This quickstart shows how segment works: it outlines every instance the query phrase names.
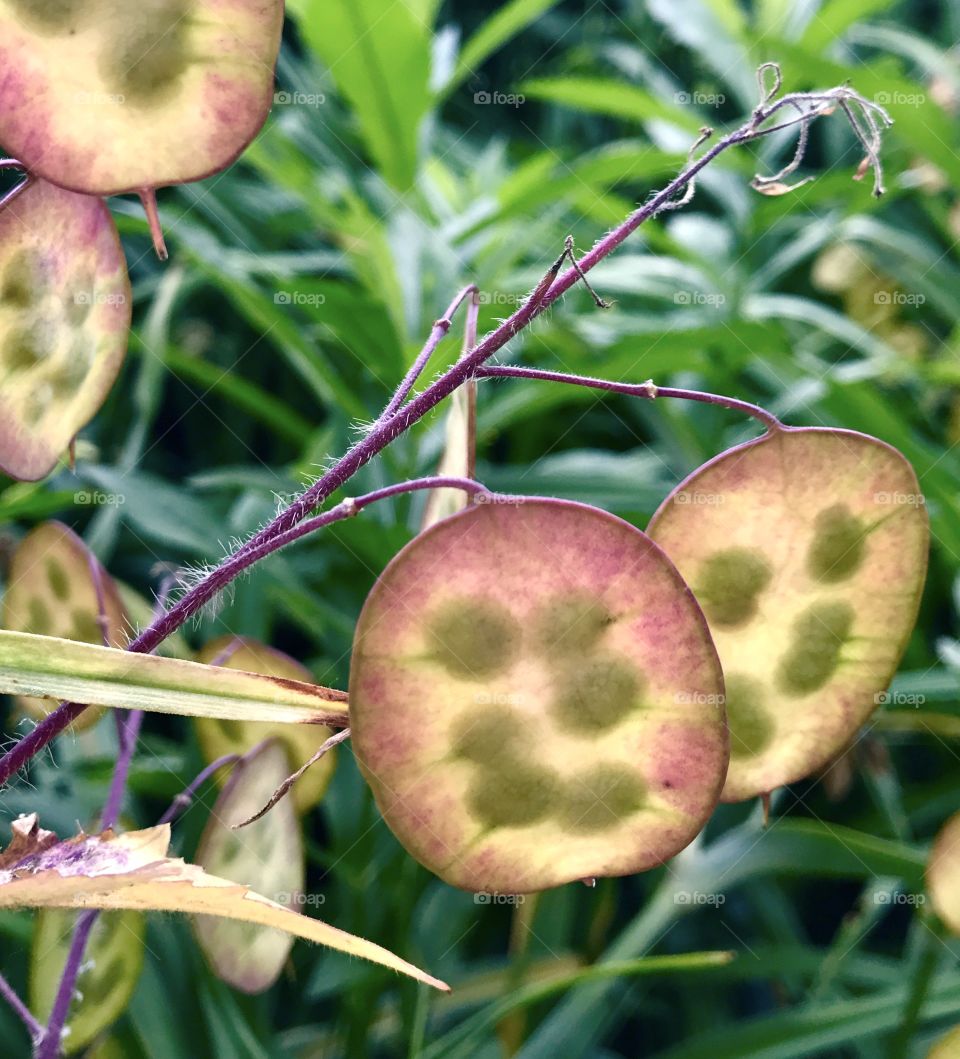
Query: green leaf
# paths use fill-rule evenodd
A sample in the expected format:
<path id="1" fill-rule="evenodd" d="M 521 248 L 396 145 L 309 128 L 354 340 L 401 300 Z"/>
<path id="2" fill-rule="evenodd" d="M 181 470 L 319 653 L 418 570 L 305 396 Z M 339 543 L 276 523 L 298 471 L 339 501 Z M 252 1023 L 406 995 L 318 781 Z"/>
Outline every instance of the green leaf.
<path id="1" fill-rule="evenodd" d="M 444 96 L 476 72 L 486 59 L 504 44 L 557 4 L 558 0 L 511 0 L 493 13 L 470 38 L 464 45 L 451 78 L 440 92 Z"/>
<path id="2" fill-rule="evenodd" d="M 366 145 L 384 178 L 401 192 L 411 188 L 418 165 L 418 138 L 420 123 L 432 101 L 428 86 L 430 26 L 413 6 L 397 0 L 294 0 L 289 6 L 309 47 L 328 66 L 337 85 L 354 110 Z"/>
<path id="3" fill-rule="evenodd" d="M 316 685 L 175 659 L 135 653 L 68 640 L 0 630 L 0 692 L 33 695 L 86 704 L 188 716 L 281 723 L 332 724 L 342 727 L 348 719 L 345 694 Z"/>

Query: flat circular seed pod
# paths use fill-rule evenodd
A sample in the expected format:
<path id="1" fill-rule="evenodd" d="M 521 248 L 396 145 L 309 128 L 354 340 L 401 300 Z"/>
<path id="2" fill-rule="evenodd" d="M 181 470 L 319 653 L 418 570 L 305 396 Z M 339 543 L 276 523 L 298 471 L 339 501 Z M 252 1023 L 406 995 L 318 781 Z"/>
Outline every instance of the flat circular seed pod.
<path id="1" fill-rule="evenodd" d="M 37 179 L 0 210 L 0 470 L 18 479 L 40 480 L 52 470 L 78 432 L 97 412 L 114 382 L 126 352 L 131 313 L 131 296 L 126 264 L 112 216 L 102 200 L 69 192 Z"/>
<path id="2" fill-rule="evenodd" d="M 914 471 L 899 452 L 877 439 L 843 430 L 782 428 L 717 457 L 682 482 L 655 513 L 648 531 L 675 563 L 702 605 L 724 666 L 731 760 L 722 800 L 740 801 L 804 778 L 836 758 L 873 711 L 894 674 L 913 627 L 925 578 L 929 534 L 926 510 Z"/>
<path id="3" fill-rule="evenodd" d="M 202 752 L 208 763 L 230 753 L 243 755 L 267 739 L 275 737 L 283 743 L 289 758 L 288 771 L 280 781 L 310 760 L 322 744 L 332 733 L 331 728 L 315 725 L 272 724 L 262 722 L 246 722 L 196 717 L 194 724 Z M 314 679 L 310 671 L 288 655 L 251 638 L 227 635 L 210 642 L 198 653 L 196 660 L 206 664 L 218 664 L 230 668 L 277 677 L 313 683 Z M 303 813 L 318 803 L 328 787 L 336 765 L 336 751 L 331 751 L 309 768 L 293 787 L 290 795 L 299 813 Z"/>
<path id="4" fill-rule="evenodd" d="M 129 629 L 126 614 L 114 582 L 80 538 L 66 526 L 56 521 L 48 521 L 35 528 L 22 541 L 13 554 L 3 605 L 3 628 L 12 630 L 99 644 L 121 647 L 127 645 Z M 57 706 L 53 699 L 17 696 L 17 705 L 29 716 L 40 719 Z M 84 711 L 73 725 L 78 729 L 88 727 L 98 719 L 103 710 L 91 708 Z"/>
<path id="5" fill-rule="evenodd" d="M 937 835 L 932 848 L 926 874 L 926 884 L 933 908 L 952 933 L 960 936 L 960 812 L 948 820 Z"/>
<path id="6" fill-rule="evenodd" d="M 212 811 L 197 850 L 196 863 L 212 875 L 240 883 L 293 910 L 299 911 L 305 879 L 304 855 L 300 826 L 291 800 L 283 799 L 267 815 L 238 831 L 232 827 L 248 819 L 265 804 L 278 785 L 286 778 L 289 766 L 286 750 L 278 740 L 269 740 L 234 768 Z M 277 980 L 293 946 L 294 936 L 278 930 L 228 919 L 199 915 L 192 918 L 199 943 L 218 977 L 241 991 L 252 994 L 263 992 Z"/>
<path id="7" fill-rule="evenodd" d="M 195 180 L 222 169 L 234 161 L 263 125 L 271 104 L 284 10 L 282 0 L 116 0 L 0 0 L 0 143 L 32 172 L 71 190 L 101 195 L 136 191 Z"/>
<path id="8" fill-rule="evenodd" d="M 702 613 L 671 562 L 641 531 L 595 508 L 564 501 L 534 499 L 475 506 L 430 527 L 394 557 L 365 602 L 355 636 L 349 685 L 353 752 L 388 824 L 412 856 L 449 883 L 465 889 L 519 894 L 589 877 L 617 876 L 649 869 L 673 856 L 696 836 L 714 807 L 728 761 L 722 674 Z"/>

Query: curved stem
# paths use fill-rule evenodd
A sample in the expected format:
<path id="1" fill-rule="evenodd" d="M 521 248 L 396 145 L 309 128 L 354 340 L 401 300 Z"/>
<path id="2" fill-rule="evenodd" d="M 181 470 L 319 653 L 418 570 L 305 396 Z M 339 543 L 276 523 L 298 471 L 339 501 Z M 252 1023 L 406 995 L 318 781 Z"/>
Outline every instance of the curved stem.
<path id="1" fill-rule="evenodd" d="M 212 776 L 222 768 L 233 765 L 240 760 L 240 755 L 236 753 L 229 753 L 218 758 L 203 769 L 185 789 L 175 796 L 167 810 L 157 822 L 158 826 L 172 822 L 183 811 L 190 805 L 198 789 Z"/>
<path id="2" fill-rule="evenodd" d="M 761 407 L 742 400 L 712 393 L 669 387 L 658 387 L 651 380 L 641 384 L 631 384 L 578 375 L 528 368 L 496 365 L 479 367 L 474 376 L 479 379 L 507 377 L 564 383 L 649 399 L 669 397 L 716 405 L 745 413 L 760 421 L 768 431 L 783 429 L 783 425 L 778 418 Z"/>
<path id="3" fill-rule="evenodd" d="M 785 107 L 846 100 L 884 112 L 845 85 L 827 91 L 788 94 L 770 103 L 766 98 L 743 126 L 721 138 L 597 243 L 576 265 L 559 275 L 567 250 L 557 259 L 525 302 L 506 320 L 421 393 L 376 422 L 371 430 L 294 502 L 190 590 L 128 645 L 128 650 L 149 653 L 201 609 L 256 560 L 272 550 L 269 543 L 287 533 L 379 453 L 459 387 L 476 375 L 477 369 L 580 280 L 582 276 L 621 245 L 641 224 L 665 210 L 703 169 L 726 150 L 768 135 L 762 124 Z M 0 785 L 84 711 L 85 705 L 63 703 L 0 758 Z"/>
<path id="4" fill-rule="evenodd" d="M 453 300 L 442 317 L 435 322 L 425 344 L 381 415 L 381 419 L 387 418 L 393 415 L 406 399 L 418 379 L 422 373 L 439 343 L 449 330 L 453 316 L 462 303 L 469 297 L 476 294 L 478 288 L 472 284 L 463 288 Z"/>

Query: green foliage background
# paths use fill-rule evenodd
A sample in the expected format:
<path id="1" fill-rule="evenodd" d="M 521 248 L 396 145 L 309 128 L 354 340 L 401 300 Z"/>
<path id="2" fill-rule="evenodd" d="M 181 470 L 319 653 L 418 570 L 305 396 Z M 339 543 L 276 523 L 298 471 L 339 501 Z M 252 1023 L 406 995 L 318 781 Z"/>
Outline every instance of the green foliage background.
<path id="1" fill-rule="evenodd" d="M 960 688 L 956 577 L 960 556 L 960 308 L 958 127 L 960 10 L 955 5 L 883 0 L 612 0 L 593 4 L 524 0 L 506 4 L 397 0 L 292 0 L 271 121 L 238 166 L 210 180 L 160 195 L 172 261 L 157 264 L 136 203 L 114 200 L 135 282 L 135 331 L 127 364 L 106 406 L 84 434 L 76 473 L 0 490 L 0 518 L 7 547 L 37 521 L 55 516 L 79 528 L 111 572 L 149 594 L 167 566 L 216 561 L 229 539 L 251 533 L 373 419 L 455 289 L 472 280 L 484 291 L 481 331 L 507 315 L 572 233 L 584 249 L 677 170 L 698 127 L 738 124 L 755 103 L 757 63 L 779 60 L 788 89 L 826 87 L 847 80 L 895 116 L 884 152 L 889 194 L 878 203 L 852 177 L 861 157 L 842 119 L 818 122 L 803 173 L 817 179 L 781 199 L 750 191 L 750 175 L 779 168 L 793 146 L 780 138 L 720 159 L 687 209 L 647 226 L 591 277 L 616 308 L 602 314 L 577 290 L 508 347 L 509 357 L 530 365 L 720 391 L 764 404 L 792 425 L 838 425 L 877 434 L 911 458 L 928 499 L 933 532 L 930 578 L 918 627 L 889 701 L 830 775 L 777 794 L 766 833 L 755 805 L 721 807 L 702 841 L 661 872 L 550 892 L 520 908 L 476 904 L 415 865 L 385 828 L 346 751 L 326 800 L 307 818 L 310 886 L 329 922 L 382 943 L 455 985 L 444 999 L 378 968 L 298 943 L 282 982 L 257 999 L 235 994 L 208 971 L 185 923 L 151 918 L 144 967 L 131 1003 L 112 1033 L 119 1054 L 137 1057 L 499 1056 L 509 1041 L 524 1059 L 630 1056 L 693 1058 L 918 1055 L 960 1017 L 960 950 L 916 903 L 931 836 L 959 805 Z M 756 426 L 716 408 L 625 400 L 546 384 L 507 382 L 481 386 L 479 476 L 494 489 L 580 498 L 643 525 L 667 490 L 702 461 L 755 433 Z M 423 496 L 389 502 L 269 560 L 238 585 L 229 607 L 185 632 L 195 645 L 226 631 L 256 636 L 305 661 L 319 681 L 345 687 L 353 621 L 376 575 L 417 528 Z M 89 737 L 62 740 L 16 788 L 0 793 L 4 819 L 30 809 L 63 835 L 96 818 L 116 749 L 109 717 Z M 149 826 L 203 764 L 189 722 L 149 718 L 132 779 L 127 822 Z M 443 436 L 440 414 L 405 436 L 351 484 L 352 494 L 435 469 Z M 0 913 L 3 971 L 25 991 L 32 931 L 30 915 Z M 191 856 L 214 793 L 209 789 L 174 829 L 177 851 Z M 729 965 L 641 961 L 703 950 L 735 950 Z M 23 1029 L 0 1007 L 4 1055 L 27 1055 Z M 78 506 L 78 490 L 123 494 L 123 506 Z M 438 367 L 458 355 L 456 328 L 440 348 Z M 724 896 L 723 904 L 684 903 L 693 891 Z M 522 1013 L 495 1029 L 510 997 Z"/>

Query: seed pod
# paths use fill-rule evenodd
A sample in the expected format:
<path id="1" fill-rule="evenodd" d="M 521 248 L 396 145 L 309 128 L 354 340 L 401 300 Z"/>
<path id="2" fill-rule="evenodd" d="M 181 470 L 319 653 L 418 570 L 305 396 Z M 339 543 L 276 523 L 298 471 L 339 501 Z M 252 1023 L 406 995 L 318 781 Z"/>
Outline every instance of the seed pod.
<path id="1" fill-rule="evenodd" d="M 6 629 L 117 647 L 125 646 L 128 638 L 126 615 L 114 582 L 80 538 L 66 526 L 56 521 L 49 521 L 35 528 L 21 542 L 12 559 L 4 602 L 3 625 Z M 52 699 L 18 696 L 17 705 L 31 717 L 40 719 L 58 704 Z M 103 711 L 87 708 L 77 720 L 74 727 L 85 728 L 95 722 Z"/>
<path id="2" fill-rule="evenodd" d="M 111 388 L 125 356 L 131 313 L 130 286 L 124 256 L 111 214 L 101 200 L 63 190 L 36 179 L 0 210 L 0 364 L 4 379 L 0 395 L 0 469 L 18 479 L 37 480 L 49 474 L 80 429 L 94 416 Z"/>
<path id="3" fill-rule="evenodd" d="M 194 180 L 221 170 L 234 161 L 261 128 L 272 102 L 274 73 L 283 20 L 282 0 L 143 0 L 135 5 L 123 0 L 0 0 L 0 142 L 32 172 L 71 190 L 101 195 L 138 191 Z"/>
<path id="4" fill-rule="evenodd" d="M 288 774 L 294 772 L 309 760 L 333 731 L 325 726 L 232 721 L 198 717 L 194 723 L 201 749 L 208 763 L 230 753 L 245 754 L 266 739 L 276 737 L 283 743 L 289 758 Z M 206 664 L 221 664 L 229 668 L 283 678 L 313 683 L 312 674 L 298 662 L 284 653 L 250 638 L 226 636 L 206 644 L 197 656 L 197 660 Z M 331 751 L 309 769 L 293 787 L 291 795 L 298 812 L 304 813 L 320 801 L 330 782 L 336 763 L 336 751 Z"/>
<path id="5" fill-rule="evenodd" d="M 287 754 L 279 740 L 269 740 L 235 767 L 211 812 L 197 851 L 196 863 L 213 875 L 246 885 L 285 906 L 298 911 L 305 880 L 304 854 L 300 829 L 291 799 L 283 799 L 268 815 L 239 831 L 231 829 L 262 807 L 290 769 Z M 289 934 L 254 924 L 206 916 L 194 916 L 193 921 L 198 940 L 217 975 L 236 988 L 253 995 L 267 990 L 278 979 L 295 939 Z"/>
<path id="6" fill-rule="evenodd" d="M 915 622 L 925 576 L 929 535 L 927 515 L 915 473 L 900 453 L 877 439 L 843 430 L 782 428 L 717 457 L 682 482 L 655 513 L 648 531 L 677 565 L 704 609 L 724 668 L 732 758 L 722 800 L 740 801 L 804 778 L 832 761 L 848 744 L 879 703 L 894 674 Z"/>
<path id="7" fill-rule="evenodd" d="M 350 700 L 353 751 L 388 824 L 411 855 L 451 884 L 466 889 L 521 894 L 580 879 L 633 873 L 660 864 L 693 840 L 715 805 L 726 767 L 727 749 L 720 666 L 701 611 L 670 561 L 644 534 L 619 519 L 582 504 L 533 499 L 475 506 L 436 524 L 418 536 L 393 559 L 368 597 L 358 623 L 351 665 Z"/>

